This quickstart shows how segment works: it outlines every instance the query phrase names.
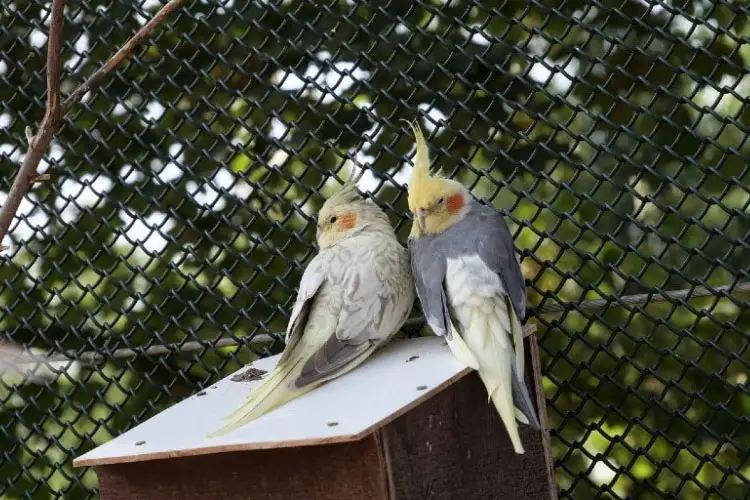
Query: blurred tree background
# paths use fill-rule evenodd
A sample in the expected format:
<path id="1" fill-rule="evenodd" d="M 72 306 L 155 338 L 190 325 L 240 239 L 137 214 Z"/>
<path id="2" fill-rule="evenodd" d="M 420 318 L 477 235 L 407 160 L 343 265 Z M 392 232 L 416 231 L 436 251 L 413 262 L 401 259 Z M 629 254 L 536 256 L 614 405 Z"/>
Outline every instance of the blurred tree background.
<path id="1" fill-rule="evenodd" d="M 392 215 L 405 242 L 407 231 L 405 187 L 414 143 L 400 119 L 420 117 L 436 165 L 470 185 L 476 195 L 508 211 L 529 284 L 530 322 L 538 323 L 560 498 L 742 498 L 750 488 L 750 411 L 747 297 L 719 297 L 619 306 L 616 299 L 625 295 L 733 284 L 747 279 L 750 191 L 748 183 L 750 8 L 740 0 L 503 0 L 339 1 L 263 0 L 191 0 L 163 25 L 134 59 L 72 111 L 42 164 L 54 180 L 34 186 L 21 206 L 0 271 L 0 324 L 2 337 L 38 349 L 79 353 L 203 341 L 202 349 L 89 363 L 74 361 L 37 370 L 47 382 L 34 384 L 17 375 L 0 379 L 0 497 L 4 499 L 95 498 L 94 472 L 72 468 L 72 458 L 119 434 L 260 355 L 277 352 L 302 267 L 314 252 L 314 213 L 345 175 L 346 157 L 370 166 L 362 184 Z M 0 201 L 4 199 L 24 153 L 24 127 L 39 125 L 44 108 L 46 46 L 50 1 L 8 0 L 0 4 Z M 65 14 L 63 94 L 71 91 L 159 9 L 159 0 L 70 0 Z M 611 298 L 611 306 L 589 311 L 578 306 L 583 300 Z M 565 312 L 541 314 L 539 306 L 570 302 Z M 244 346 L 211 346 L 230 337 Z"/>

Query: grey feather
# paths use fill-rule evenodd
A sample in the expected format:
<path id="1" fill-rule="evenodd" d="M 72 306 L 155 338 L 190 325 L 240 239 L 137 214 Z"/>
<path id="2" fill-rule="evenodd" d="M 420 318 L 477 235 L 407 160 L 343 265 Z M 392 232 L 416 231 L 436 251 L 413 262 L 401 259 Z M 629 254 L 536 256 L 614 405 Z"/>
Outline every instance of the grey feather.
<path id="1" fill-rule="evenodd" d="M 512 378 L 511 384 L 514 404 L 526 417 L 530 426 L 540 430 L 541 426 L 536 411 L 532 403 L 528 389 L 524 379 L 525 374 L 520 371 L 516 360 L 516 356 L 511 356 Z M 506 296 L 506 308 L 510 308 L 510 299 Z"/>
<path id="2" fill-rule="evenodd" d="M 526 286 L 512 236 L 502 214 L 495 209 L 472 200 L 472 208 L 464 219 L 456 225 L 457 233 L 456 237 L 467 241 L 471 240 L 477 242 L 476 251 L 487 266 L 499 275 L 509 296 L 520 321 L 525 318 L 526 306 Z"/>
<path id="3" fill-rule="evenodd" d="M 512 390 L 514 405 L 525 415 L 529 422 L 529 425 L 537 429 L 540 429 L 540 424 L 525 383 L 521 378 L 523 375 L 517 373 L 515 358 L 511 356 L 512 372 Z"/>
<path id="4" fill-rule="evenodd" d="M 433 237 L 423 237 L 416 239 L 408 239 L 408 246 L 411 258 L 412 273 L 417 293 L 424 313 L 428 323 L 436 335 L 445 336 L 452 340 L 451 321 L 447 299 L 444 287 L 444 283 L 446 272 L 446 255 L 442 255 L 440 241 Z"/>
<path id="5" fill-rule="evenodd" d="M 376 344 L 370 341 L 366 341 L 362 343 L 350 343 L 342 341 L 333 335 L 326 342 L 304 365 L 300 374 L 294 382 L 296 387 L 300 388 L 327 378 L 338 376 L 340 370 L 351 367 L 351 361 L 363 355 L 373 348 Z"/>

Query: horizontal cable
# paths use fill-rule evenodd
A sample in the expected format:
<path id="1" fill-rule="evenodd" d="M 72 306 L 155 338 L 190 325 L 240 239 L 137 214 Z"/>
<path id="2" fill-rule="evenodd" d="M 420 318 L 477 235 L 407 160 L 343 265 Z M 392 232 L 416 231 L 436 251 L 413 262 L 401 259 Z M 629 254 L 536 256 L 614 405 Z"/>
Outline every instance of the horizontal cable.
<path id="1" fill-rule="evenodd" d="M 536 310 L 536 314 L 549 314 L 574 310 L 595 310 L 610 306 L 621 306 L 642 305 L 661 302 L 681 301 L 714 296 L 734 296 L 750 292 L 750 282 L 742 282 L 737 284 L 712 287 L 700 286 L 680 290 L 629 295 L 622 297 L 611 296 L 605 299 L 598 299 L 579 302 L 563 302 L 544 305 Z"/>
<path id="2" fill-rule="evenodd" d="M 590 311 L 612 306 L 628 306 L 687 300 L 716 296 L 734 296 L 750 292 L 750 282 L 742 282 L 737 284 L 712 287 L 700 286 L 692 288 L 672 291 L 647 293 L 578 302 L 567 302 L 545 305 L 535 310 L 537 314 L 552 314 L 569 311 L 582 310 Z M 87 351 L 77 355 L 54 354 L 44 359 L 50 362 L 60 362 L 76 360 L 86 363 L 97 363 L 110 360 L 134 358 L 140 356 L 162 356 L 177 353 L 195 352 L 211 348 L 229 347 L 249 343 L 274 342 L 274 335 L 262 334 L 249 339 L 235 338 L 221 338 L 216 341 L 192 341 L 152 346 L 147 348 L 121 348 L 111 352 Z M 425 323 L 424 316 L 407 319 L 404 326 L 418 326 Z M 526 331 L 527 336 L 532 331 Z"/>
<path id="3" fill-rule="evenodd" d="M 240 344 L 273 342 L 274 338 L 267 334 L 259 334 L 250 339 L 220 338 L 215 341 L 190 341 L 179 343 L 156 345 L 146 348 L 121 348 L 110 352 L 100 351 L 88 351 L 78 354 L 73 353 L 67 354 L 58 353 L 43 358 L 43 362 L 55 362 L 78 361 L 86 363 L 96 363 L 118 359 L 127 359 L 142 356 L 160 356 L 178 353 L 194 352 L 208 349 L 234 346 Z"/>

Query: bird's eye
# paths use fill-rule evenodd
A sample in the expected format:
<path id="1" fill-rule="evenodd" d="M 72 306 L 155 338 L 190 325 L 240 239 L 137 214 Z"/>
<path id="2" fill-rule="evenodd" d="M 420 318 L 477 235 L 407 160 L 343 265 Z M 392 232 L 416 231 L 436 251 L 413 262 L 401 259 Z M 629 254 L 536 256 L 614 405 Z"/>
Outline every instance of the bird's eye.
<path id="1" fill-rule="evenodd" d="M 330 223 L 332 224 L 336 222 L 337 221 L 337 217 L 336 216 L 332 216 L 329 220 Z"/>
<path id="2" fill-rule="evenodd" d="M 444 198 L 440 198 L 438 201 L 438 204 L 443 204 L 445 200 Z"/>

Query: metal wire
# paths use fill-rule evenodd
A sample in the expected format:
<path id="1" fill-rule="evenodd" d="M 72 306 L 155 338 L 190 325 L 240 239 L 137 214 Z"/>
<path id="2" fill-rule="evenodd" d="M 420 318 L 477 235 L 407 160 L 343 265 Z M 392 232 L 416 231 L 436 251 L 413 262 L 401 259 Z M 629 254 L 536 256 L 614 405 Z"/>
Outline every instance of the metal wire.
<path id="1" fill-rule="evenodd" d="M 748 67 L 749 7 L 733 0 L 504 1 L 233 1 L 183 3 L 130 62 L 70 112 L 39 171 L 52 179 L 33 186 L 14 220 L 0 273 L 0 339 L 54 354 L 42 365 L 0 377 L 0 498 L 95 498 L 98 494 L 94 472 L 71 467 L 72 458 L 121 433 L 259 356 L 277 352 L 302 270 L 314 251 L 314 213 L 346 175 L 347 158 L 369 170 L 360 184 L 388 212 L 404 241 L 410 227 L 405 192 L 414 144 L 401 119 L 419 119 L 426 133 L 435 166 L 471 187 L 475 196 L 503 210 L 514 232 L 528 284 L 528 323 L 537 325 L 560 499 L 638 498 L 731 499 L 747 497 L 750 436 L 748 273 L 750 228 Z M 37 127 L 43 115 L 49 2 L 16 0 L 0 4 L 0 191 L 6 194 L 25 152 L 25 127 Z M 145 23 L 162 4 L 155 0 L 84 0 L 69 4 L 65 16 L 61 91 L 64 99 Z M 426 334 L 418 307 L 406 333 Z"/>

